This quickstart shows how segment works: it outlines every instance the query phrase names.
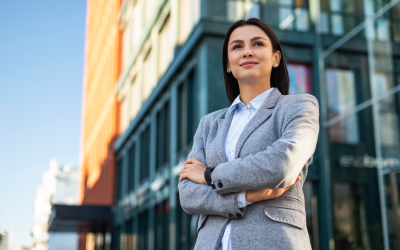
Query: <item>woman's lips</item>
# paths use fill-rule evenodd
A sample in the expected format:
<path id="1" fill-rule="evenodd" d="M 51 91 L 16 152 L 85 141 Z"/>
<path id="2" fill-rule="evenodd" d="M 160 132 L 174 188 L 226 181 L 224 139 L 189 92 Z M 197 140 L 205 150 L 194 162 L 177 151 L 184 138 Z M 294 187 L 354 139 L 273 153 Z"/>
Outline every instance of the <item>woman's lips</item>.
<path id="1" fill-rule="evenodd" d="M 246 67 L 244 68 L 251 67 L 257 65 L 257 63 L 248 63 L 250 64 L 244 64 L 240 66 L 242 67 Z"/>

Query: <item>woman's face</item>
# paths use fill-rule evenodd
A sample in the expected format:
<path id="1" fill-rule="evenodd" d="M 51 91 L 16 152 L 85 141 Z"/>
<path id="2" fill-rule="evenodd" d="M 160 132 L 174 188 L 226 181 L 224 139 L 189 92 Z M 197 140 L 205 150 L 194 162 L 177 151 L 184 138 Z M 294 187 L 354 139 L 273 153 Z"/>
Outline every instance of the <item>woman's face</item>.
<path id="1" fill-rule="evenodd" d="M 261 28 L 253 25 L 246 25 L 235 29 L 231 34 L 228 45 L 228 63 L 227 67 L 238 81 L 243 82 L 251 82 L 264 79 L 270 79 L 272 69 L 276 63 L 279 67 L 280 57 L 280 52 L 273 52 L 272 44 L 269 38 Z"/>

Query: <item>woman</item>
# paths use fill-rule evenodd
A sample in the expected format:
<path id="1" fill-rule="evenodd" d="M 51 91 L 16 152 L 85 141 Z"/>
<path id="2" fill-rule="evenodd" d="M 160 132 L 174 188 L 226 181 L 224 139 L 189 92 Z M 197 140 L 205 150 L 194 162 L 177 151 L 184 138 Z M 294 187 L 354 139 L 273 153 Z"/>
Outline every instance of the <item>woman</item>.
<path id="1" fill-rule="evenodd" d="M 294 249 L 298 250 L 311 249 L 306 223 L 304 196 L 302 188 L 316 146 L 319 129 L 319 111 L 317 99 L 310 94 L 288 95 L 289 79 L 280 43 L 271 29 L 259 19 L 252 18 L 246 21 L 241 20 L 233 24 L 227 32 L 223 46 L 223 64 L 226 93 L 232 106 L 206 115 L 201 120 L 195 135 L 192 149 L 181 173 L 178 185 L 181 205 L 185 212 L 192 214 L 201 214 L 198 223 L 198 237 L 194 249 Z"/>

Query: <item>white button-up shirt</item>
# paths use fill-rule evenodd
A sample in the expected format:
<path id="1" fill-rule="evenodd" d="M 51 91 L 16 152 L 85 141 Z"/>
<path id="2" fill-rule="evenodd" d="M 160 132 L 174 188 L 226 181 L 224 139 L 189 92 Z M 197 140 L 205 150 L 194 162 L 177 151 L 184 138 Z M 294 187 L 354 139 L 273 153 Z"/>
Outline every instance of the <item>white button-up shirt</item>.
<path id="1" fill-rule="evenodd" d="M 236 98 L 230 107 L 229 112 L 235 111 L 228 133 L 225 142 L 225 151 L 228 161 L 235 160 L 234 154 L 237 142 L 243 130 L 259 108 L 267 98 L 274 88 L 273 87 L 260 94 L 252 100 L 246 105 L 240 100 L 240 93 Z M 231 223 L 229 222 L 225 229 L 224 234 L 222 238 L 221 243 L 219 250 L 231 250 L 231 240 L 230 242 Z M 238 207 L 242 208 L 252 203 L 246 202 L 245 196 L 246 192 L 240 192 L 237 198 Z"/>

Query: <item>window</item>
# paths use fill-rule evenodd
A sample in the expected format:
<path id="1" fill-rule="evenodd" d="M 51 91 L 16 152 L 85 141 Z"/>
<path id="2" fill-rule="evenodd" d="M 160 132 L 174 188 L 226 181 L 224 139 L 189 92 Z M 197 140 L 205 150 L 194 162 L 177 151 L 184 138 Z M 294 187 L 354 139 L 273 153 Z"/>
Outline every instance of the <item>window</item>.
<path id="1" fill-rule="evenodd" d="M 122 24 L 123 26 L 124 24 L 123 39 L 123 44 L 122 49 L 123 47 L 122 60 L 122 64 L 125 68 L 133 52 L 133 48 L 132 43 L 134 39 L 133 38 L 133 27 L 135 19 L 133 13 L 134 7 L 132 1 L 130 1 L 129 3 L 128 1 L 126 8 L 126 12 L 124 15 L 124 20 Z"/>
<path id="2" fill-rule="evenodd" d="M 142 1 L 144 5 L 144 23 L 145 27 L 149 25 L 152 18 L 155 12 L 155 8 L 156 6 L 153 1 Z"/>
<path id="3" fill-rule="evenodd" d="M 228 1 L 226 2 L 227 8 L 227 19 L 233 22 L 242 19 L 256 18 L 260 18 L 260 7 L 259 2 L 251 1 Z"/>
<path id="4" fill-rule="evenodd" d="M 193 249 L 197 238 L 197 226 L 199 215 L 190 215 L 185 212 L 182 208 L 180 204 L 179 198 L 179 194 L 178 193 L 177 206 L 177 237 L 178 240 L 177 245 L 177 249 L 184 250 L 188 250 Z"/>
<path id="5" fill-rule="evenodd" d="M 194 76 L 194 72 L 192 71 L 184 82 L 179 86 L 178 91 L 178 113 L 177 117 L 178 119 L 178 144 L 177 148 L 178 152 L 181 150 L 192 141 L 196 128 L 197 116 L 197 112 L 195 108 L 195 104 L 196 102 L 194 93 L 195 87 Z"/>
<path id="6" fill-rule="evenodd" d="M 122 158 L 120 158 L 117 163 L 117 183 L 116 181 L 117 189 L 117 200 L 120 200 L 122 198 L 123 192 L 122 194 L 123 177 L 123 162 Z"/>
<path id="7" fill-rule="evenodd" d="M 170 149 L 170 121 L 169 116 L 170 118 L 169 109 L 169 102 L 166 102 L 163 108 L 161 109 L 157 115 L 157 138 L 156 169 L 157 169 L 163 165 L 168 163 L 169 159 Z"/>
<path id="8" fill-rule="evenodd" d="M 142 40 L 143 26 L 143 17 L 142 4 L 144 4 L 144 1 L 135 1 L 134 13 L 132 17 L 133 21 L 132 30 L 133 28 L 132 37 L 132 51 L 136 51 L 138 48 Z"/>
<path id="9" fill-rule="evenodd" d="M 120 132 L 121 134 L 125 131 L 129 124 L 129 96 L 130 95 L 126 94 L 125 95 L 122 101 L 121 100 L 120 117 Z"/>
<path id="10" fill-rule="evenodd" d="M 131 97 L 130 104 L 131 102 L 130 113 L 130 120 L 133 120 L 139 111 L 141 107 L 142 100 L 141 95 L 141 88 L 140 83 L 137 76 L 135 76 L 132 82 L 130 90 L 131 91 L 130 95 Z"/>
<path id="11" fill-rule="evenodd" d="M 178 31 L 179 36 L 178 40 L 180 45 L 184 44 L 194 27 L 198 22 L 200 18 L 201 5 L 201 0 L 179 0 L 179 20 L 186 20 L 184 21 L 180 21 L 179 24 L 179 33 Z"/>
<path id="12" fill-rule="evenodd" d="M 163 75 L 170 64 L 173 58 L 173 54 L 174 50 L 170 35 L 171 34 L 170 23 L 170 17 L 168 16 L 165 21 L 161 29 L 159 36 L 159 57 L 158 76 L 159 78 Z"/>
<path id="13" fill-rule="evenodd" d="M 127 221 L 125 230 L 126 232 L 125 239 L 126 237 L 126 243 L 125 241 L 126 246 L 125 246 L 124 250 L 134 250 L 135 248 L 135 235 L 133 233 L 133 221 L 132 219 Z"/>
<path id="14" fill-rule="evenodd" d="M 141 158 L 140 163 L 141 168 L 140 169 L 140 180 L 142 181 L 149 177 L 149 173 L 150 155 L 150 126 L 146 126 L 148 127 L 142 132 L 141 137 L 141 147 L 140 151 Z"/>
<path id="15" fill-rule="evenodd" d="M 155 221 L 154 219 L 155 225 L 154 224 L 155 231 L 155 249 L 162 249 L 166 250 L 169 249 L 169 213 L 170 209 L 168 200 L 165 200 L 165 201 L 156 205 L 155 210 Z"/>
<path id="16" fill-rule="evenodd" d="M 113 244 L 114 248 L 112 249 L 120 249 L 121 245 L 121 235 L 122 237 L 121 231 L 121 227 L 116 227 L 113 234 L 113 239 L 116 239 L 114 240 L 113 240 Z"/>
<path id="17" fill-rule="evenodd" d="M 328 117 L 332 118 L 354 108 L 356 105 L 355 78 L 355 74 L 352 70 L 338 69 L 332 69 L 326 68 L 326 82 L 328 106 Z M 333 124 L 329 129 L 329 134 L 330 140 L 334 142 L 355 143 L 359 142 L 358 123 L 358 119 L 356 115 L 352 115 Z"/>
<path id="18" fill-rule="evenodd" d="M 308 5 L 306 0 L 279 0 L 279 28 L 283 30 L 295 30 L 304 32 L 309 30 L 309 16 Z"/>
<path id="19" fill-rule="evenodd" d="M 311 70 L 309 65 L 304 64 L 288 63 L 287 66 L 289 74 L 290 81 L 290 85 L 289 94 L 293 95 L 294 94 L 301 94 L 306 93 L 311 94 L 312 92 L 311 79 Z"/>
<path id="20" fill-rule="evenodd" d="M 122 59 L 122 63 L 123 67 L 125 67 L 130 57 L 132 52 L 131 51 L 132 33 L 133 29 L 132 28 L 133 24 L 132 21 L 132 17 L 131 17 L 127 20 L 126 25 L 123 34 L 123 44 L 122 49 L 123 47 Z"/>
<path id="21" fill-rule="evenodd" d="M 129 150 L 129 154 L 128 159 L 129 159 L 128 170 L 128 192 L 134 190 L 134 180 L 135 162 L 135 150 L 136 148 L 134 143 Z"/>
<path id="22" fill-rule="evenodd" d="M 400 5 L 398 4 L 397 4 L 391 9 L 391 13 L 392 21 L 391 19 L 392 29 L 393 34 L 392 38 L 394 42 L 399 43 L 400 41 Z"/>
<path id="23" fill-rule="evenodd" d="M 331 34 L 335 36 L 341 36 L 350 31 L 363 21 L 364 21 L 364 7 L 361 1 L 328 0 L 321 0 L 321 33 L 326 34 Z"/>
<path id="24" fill-rule="evenodd" d="M 139 225 L 138 240 L 139 245 L 138 249 L 141 250 L 146 250 L 148 247 L 148 211 L 146 211 L 139 214 Z"/>
<path id="25" fill-rule="evenodd" d="M 144 59 L 144 63 L 143 68 L 144 66 L 143 79 L 144 77 L 143 84 L 143 94 L 142 96 L 143 100 L 141 101 L 145 101 L 150 95 L 156 83 L 156 74 L 154 64 L 154 58 L 153 60 L 154 54 L 150 48 Z"/>

